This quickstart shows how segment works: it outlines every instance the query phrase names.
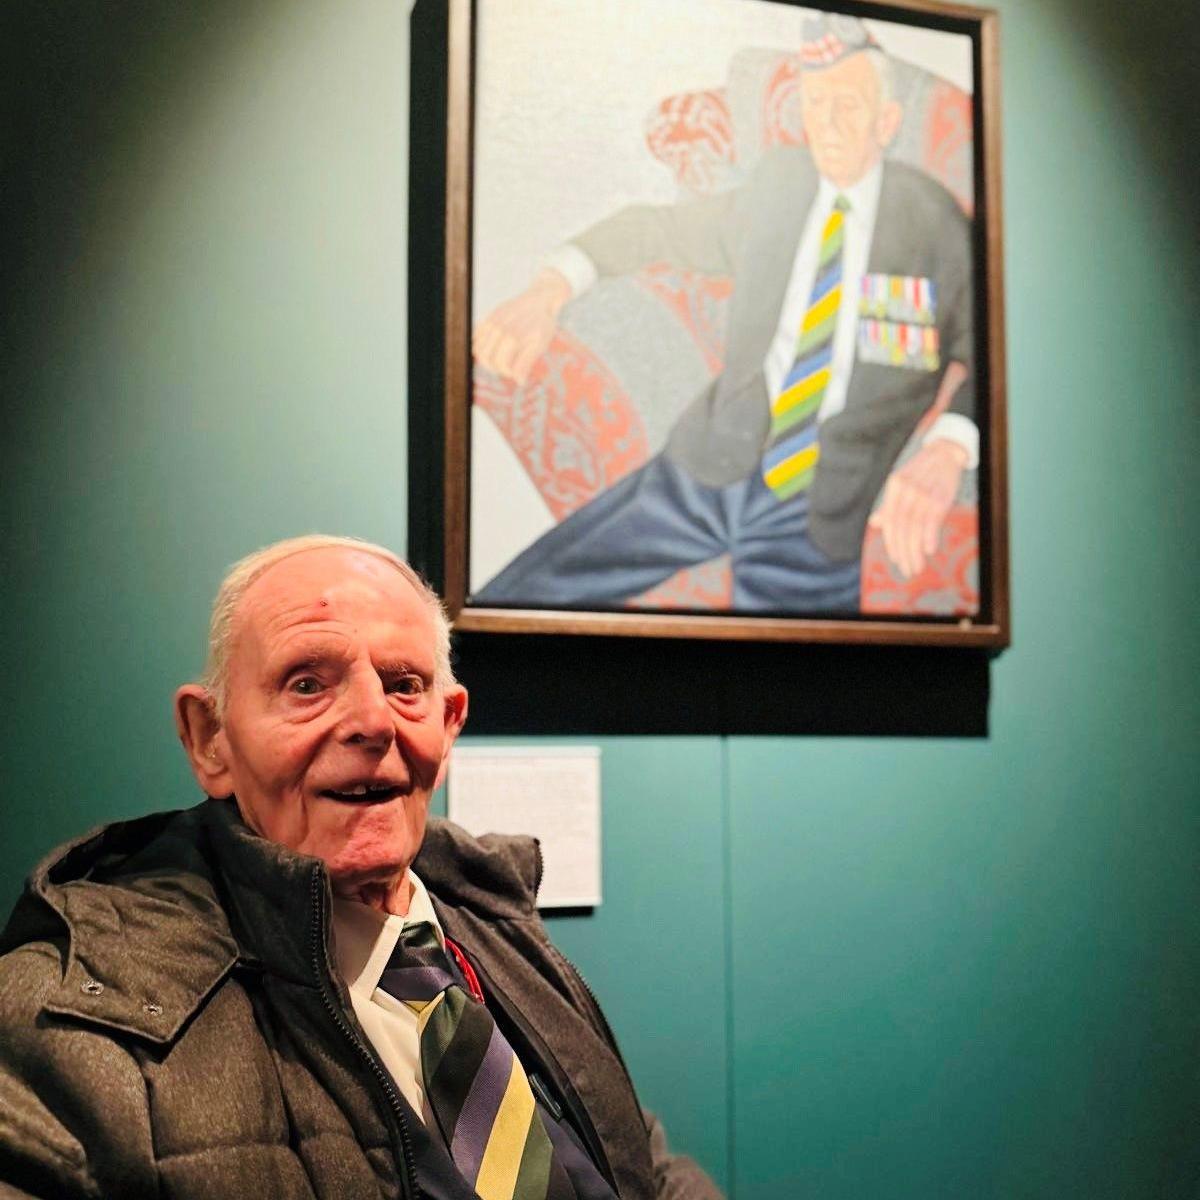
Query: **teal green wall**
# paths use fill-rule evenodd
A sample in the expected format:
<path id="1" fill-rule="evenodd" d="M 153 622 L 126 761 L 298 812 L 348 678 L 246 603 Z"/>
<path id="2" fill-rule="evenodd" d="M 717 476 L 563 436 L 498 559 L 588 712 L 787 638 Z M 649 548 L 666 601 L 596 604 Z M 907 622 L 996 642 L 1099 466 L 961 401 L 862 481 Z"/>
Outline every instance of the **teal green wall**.
<path id="1" fill-rule="evenodd" d="M 554 934 L 602 995 L 645 1095 L 674 1135 L 742 1200 L 788 1197 L 1193 1197 L 1200 1195 L 1200 751 L 1198 603 L 1200 264 L 1194 221 L 1198 41 L 1165 6 L 1011 0 L 1002 11 L 1015 644 L 993 665 L 990 737 L 977 740 L 604 738 L 605 903 L 589 918 L 555 918 Z M 4 50 L 5 267 L 16 269 L 4 304 L 6 620 L 0 891 L 10 898 L 33 858 L 87 824 L 190 801 L 194 791 L 174 744 L 168 697 L 200 664 L 206 606 L 225 563 L 266 540 L 316 527 L 401 544 L 405 523 L 406 26 L 401 3 L 127 3 L 7 6 Z"/>

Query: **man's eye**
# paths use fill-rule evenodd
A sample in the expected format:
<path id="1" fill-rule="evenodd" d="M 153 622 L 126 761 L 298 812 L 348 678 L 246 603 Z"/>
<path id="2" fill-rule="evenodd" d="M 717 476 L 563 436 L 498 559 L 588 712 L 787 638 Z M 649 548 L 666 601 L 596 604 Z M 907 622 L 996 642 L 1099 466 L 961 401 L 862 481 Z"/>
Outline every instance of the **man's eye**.
<path id="1" fill-rule="evenodd" d="M 396 678 L 388 685 L 388 689 L 391 693 L 406 696 L 415 696 L 421 694 L 424 690 L 423 681 L 416 675 L 405 675 Z"/>
<path id="2" fill-rule="evenodd" d="M 319 680 L 312 676 L 305 676 L 295 679 L 291 685 L 291 691 L 298 694 L 307 696 L 318 694 L 321 689 L 321 684 Z"/>

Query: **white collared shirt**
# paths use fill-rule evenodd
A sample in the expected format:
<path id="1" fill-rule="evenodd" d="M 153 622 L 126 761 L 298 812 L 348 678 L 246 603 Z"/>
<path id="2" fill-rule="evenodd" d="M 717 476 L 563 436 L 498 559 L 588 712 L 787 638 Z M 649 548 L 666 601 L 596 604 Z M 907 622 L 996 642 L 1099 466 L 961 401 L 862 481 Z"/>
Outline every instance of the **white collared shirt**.
<path id="1" fill-rule="evenodd" d="M 844 195 L 851 204 L 844 223 L 842 290 L 832 350 L 831 373 L 818 417 L 820 422 L 843 411 L 857 350 L 858 307 L 862 277 L 866 273 L 877 214 L 884 165 L 880 160 L 855 184 L 842 189 L 820 176 L 816 199 L 811 207 L 797 248 L 776 331 L 763 364 L 769 396 L 775 396 L 793 363 L 796 343 L 818 269 L 822 231 L 838 195 Z M 943 437 L 962 446 L 968 455 L 967 468 L 975 468 L 979 459 L 979 432 L 974 420 L 960 414 L 942 413 L 923 436 L 924 443 Z M 571 244 L 558 247 L 542 264 L 558 270 L 569 282 L 574 296 L 593 286 L 598 276 L 594 264 L 578 246 Z"/>
<path id="2" fill-rule="evenodd" d="M 414 1111 L 424 1120 L 424 1091 L 420 1068 L 418 1014 L 377 986 L 406 923 L 430 922 L 444 945 L 444 936 L 424 884 L 409 870 L 413 891 L 407 916 L 387 914 L 359 902 L 334 896 L 332 915 L 334 955 L 338 969 L 349 991 L 354 1011 L 373 1048 Z"/>

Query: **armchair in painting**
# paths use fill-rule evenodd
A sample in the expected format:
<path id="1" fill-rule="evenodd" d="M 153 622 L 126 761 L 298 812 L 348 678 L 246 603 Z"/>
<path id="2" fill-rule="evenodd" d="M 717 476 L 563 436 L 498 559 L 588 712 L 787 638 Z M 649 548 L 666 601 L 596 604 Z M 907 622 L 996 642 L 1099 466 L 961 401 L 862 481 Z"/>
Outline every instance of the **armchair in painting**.
<path id="1" fill-rule="evenodd" d="M 728 278 L 703 275 L 659 263 L 628 276 L 602 279 L 563 309 L 559 330 L 522 385 L 475 366 L 472 400 L 507 442 L 557 522 L 657 453 L 682 409 L 724 365 L 723 329 L 732 286 Z M 734 53 L 724 88 L 667 96 L 648 116 L 644 135 L 650 152 L 672 173 L 682 199 L 735 188 L 771 146 L 802 143 L 798 59 L 781 51 L 750 48 Z M 942 530 L 939 546 L 917 574 L 907 579 L 888 558 L 879 533 L 869 526 L 862 553 L 861 611 L 865 614 L 970 615 L 978 611 L 978 524 L 975 471 L 968 471 Z M 892 85 L 905 117 L 888 155 L 926 172 L 949 190 L 969 217 L 973 210 L 971 97 L 952 84 L 906 62 L 892 60 Z M 637 607 L 702 610 L 729 607 L 730 579 L 726 557 L 687 569 L 629 603 Z M 901 462 L 937 414 L 930 412 L 901 456 Z"/>

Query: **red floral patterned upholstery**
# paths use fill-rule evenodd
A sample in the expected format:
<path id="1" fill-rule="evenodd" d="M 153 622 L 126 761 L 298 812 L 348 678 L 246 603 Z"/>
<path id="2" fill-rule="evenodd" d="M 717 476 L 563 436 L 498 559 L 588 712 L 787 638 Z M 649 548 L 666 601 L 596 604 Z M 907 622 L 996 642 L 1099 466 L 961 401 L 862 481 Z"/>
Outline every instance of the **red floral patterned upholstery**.
<path id="1" fill-rule="evenodd" d="M 939 82 L 932 90 L 925 122 L 924 160 L 927 170 L 951 192 L 968 215 L 973 215 L 973 162 L 972 155 L 973 133 L 973 117 L 971 97 L 949 83 Z"/>
<path id="2" fill-rule="evenodd" d="M 704 564 L 682 570 L 661 584 L 631 601 L 628 606 L 656 610 L 722 610 L 730 608 L 732 597 L 732 579 L 729 554 L 724 554 Z"/>
<path id="3" fill-rule="evenodd" d="M 880 615 L 950 615 L 973 616 L 979 612 L 978 570 L 978 523 L 975 508 L 959 504 L 948 514 L 938 549 L 921 572 L 911 579 L 902 578 L 886 555 L 881 537 L 870 529 L 863 548 L 861 595 L 863 599 L 863 611 Z"/>
<path id="4" fill-rule="evenodd" d="M 590 350 L 560 329 L 548 349 L 533 367 L 529 381 L 523 387 L 476 368 L 473 402 L 489 414 L 523 465 L 557 522 L 647 460 L 648 452 L 643 422 L 621 385 Z"/>
<path id="5" fill-rule="evenodd" d="M 722 89 L 671 96 L 660 102 L 649 119 L 646 140 L 651 153 L 666 165 L 681 186 L 696 193 L 709 193 L 719 190 L 737 158 L 731 117 Z"/>
<path id="6" fill-rule="evenodd" d="M 797 56 L 781 57 L 763 92 L 761 121 L 764 148 L 779 145 L 804 145 L 804 137 L 799 110 L 799 93 L 800 63 Z"/>

